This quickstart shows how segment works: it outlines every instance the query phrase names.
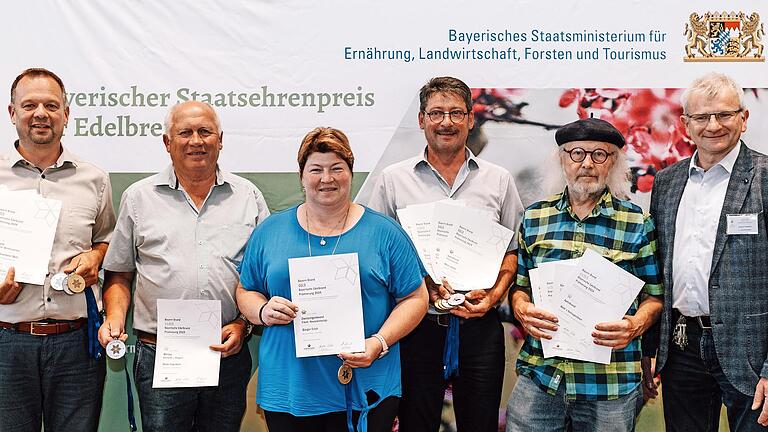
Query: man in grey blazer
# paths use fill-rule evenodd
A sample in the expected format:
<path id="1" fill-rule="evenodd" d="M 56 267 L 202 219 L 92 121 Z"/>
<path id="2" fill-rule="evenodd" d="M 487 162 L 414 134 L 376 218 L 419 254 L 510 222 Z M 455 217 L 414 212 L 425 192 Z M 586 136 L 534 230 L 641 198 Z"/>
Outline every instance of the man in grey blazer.
<path id="1" fill-rule="evenodd" d="M 697 148 L 695 155 L 659 172 L 654 181 L 650 212 L 656 222 L 665 293 L 664 309 L 655 334 L 645 339 L 644 354 L 653 355 L 657 348 L 656 371 L 661 373 L 665 422 L 668 431 L 717 431 L 721 402 L 726 405 L 731 431 L 764 431 L 768 421 L 768 238 L 763 203 L 768 201 L 768 157 L 750 149 L 739 139 L 747 126 L 749 112 L 744 105 L 742 88 L 727 76 L 713 73 L 698 79 L 682 95 L 684 114 L 680 117 Z M 651 390 L 651 379 L 644 384 Z"/>

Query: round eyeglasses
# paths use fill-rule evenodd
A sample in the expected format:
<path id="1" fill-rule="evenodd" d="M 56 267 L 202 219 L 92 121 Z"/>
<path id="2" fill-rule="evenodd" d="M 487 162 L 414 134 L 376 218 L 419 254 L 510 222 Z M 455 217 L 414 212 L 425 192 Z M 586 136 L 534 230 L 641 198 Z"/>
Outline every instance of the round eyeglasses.
<path id="1" fill-rule="evenodd" d="M 608 158 L 610 156 L 614 154 L 614 152 L 608 152 L 602 149 L 598 149 L 591 151 L 584 150 L 584 149 L 579 147 L 575 147 L 574 149 L 568 150 L 563 149 L 563 151 L 569 154 L 570 159 L 574 162 L 579 163 L 583 162 L 586 158 L 588 153 L 593 163 L 597 164 L 601 164 L 605 162 Z"/>
<path id="2" fill-rule="evenodd" d="M 462 122 L 467 114 L 467 112 L 459 110 L 446 111 L 432 110 L 434 111 L 425 112 L 425 115 L 434 123 L 441 123 L 444 119 L 446 115 L 449 116 L 451 122 L 455 124 Z"/>

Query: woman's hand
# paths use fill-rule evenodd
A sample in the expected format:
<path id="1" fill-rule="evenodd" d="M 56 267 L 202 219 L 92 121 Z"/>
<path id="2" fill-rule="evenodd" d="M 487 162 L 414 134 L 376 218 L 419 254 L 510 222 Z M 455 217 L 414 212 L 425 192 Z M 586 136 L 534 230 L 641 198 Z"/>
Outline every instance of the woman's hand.
<path id="1" fill-rule="evenodd" d="M 365 352 L 357 353 L 341 353 L 338 355 L 345 363 L 354 368 L 362 368 L 369 367 L 379 356 L 383 349 L 380 341 L 374 337 L 370 337 L 365 340 Z"/>
<path id="2" fill-rule="evenodd" d="M 259 318 L 265 326 L 280 325 L 288 324 L 294 320 L 299 309 L 297 306 L 285 298 L 277 296 L 272 296 L 267 302 L 259 314 Z"/>

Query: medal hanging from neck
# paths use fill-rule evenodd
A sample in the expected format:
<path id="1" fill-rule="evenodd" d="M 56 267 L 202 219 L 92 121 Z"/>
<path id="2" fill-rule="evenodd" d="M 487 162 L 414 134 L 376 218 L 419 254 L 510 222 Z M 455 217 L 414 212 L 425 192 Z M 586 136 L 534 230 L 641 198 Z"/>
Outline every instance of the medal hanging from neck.
<path id="1" fill-rule="evenodd" d="M 353 375 L 353 369 L 347 363 L 342 363 L 337 372 L 337 377 L 340 383 L 345 386 L 351 382 Z M 307 239 L 308 251 L 310 258 L 312 255 L 312 251 L 310 237 L 310 220 L 308 207 L 305 207 L 305 213 L 307 229 Z M 334 255 L 341 239 L 342 238 L 350 210 L 351 205 L 347 210 L 343 219 L 342 230 L 339 235 L 332 251 L 330 255 Z M 322 247 L 326 244 L 325 237 L 321 237 L 319 242 Z M 337 224 L 334 230 L 337 229 L 339 225 Z"/>

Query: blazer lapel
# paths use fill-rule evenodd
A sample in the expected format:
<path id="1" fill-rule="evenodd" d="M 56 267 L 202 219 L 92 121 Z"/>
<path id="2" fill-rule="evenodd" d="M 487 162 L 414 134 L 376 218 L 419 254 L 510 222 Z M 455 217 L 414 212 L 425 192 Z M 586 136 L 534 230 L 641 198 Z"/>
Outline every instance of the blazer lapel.
<path id="1" fill-rule="evenodd" d="M 657 221 L 657 223 L 664 223 L 666 227 L 663 231 L 664 238 L 662 243 L 663 247 L 661 252 L 663 257 L 664 274 L 669 276 L 669 280 L 664 282 L 669 288 L 668 292 L 671 294 L 672 269 L 676 220 L 680 203 L 689 175 L 690 159 L 687 159 L 682 162 L 669 168 L 672 172 L 668 184 L 664 185 L 665 190 L 668 191 L 665 195 L 663 200 L 659 203 L 661 210 L 665 215 L 664 221 Z"/>
<path id="2" fill-rule="evenodd" d="M 744 143 L 742 143 L 740 152 L 735 162 L 730 178 L 720 217 L 713 254 L 711 269 L 711 274 L 714 273 L 716 267 L 722 254 L 726 242 L 728 238 L 726 234 L 727 228 L 727 215 L 740 213 L 751 185 L 754 174 L 752 159 L 750 151 Z"/>

